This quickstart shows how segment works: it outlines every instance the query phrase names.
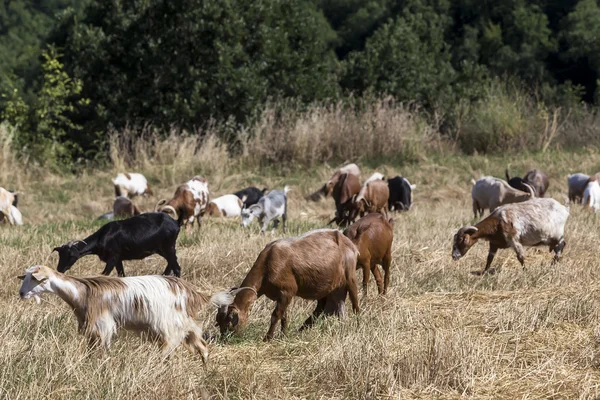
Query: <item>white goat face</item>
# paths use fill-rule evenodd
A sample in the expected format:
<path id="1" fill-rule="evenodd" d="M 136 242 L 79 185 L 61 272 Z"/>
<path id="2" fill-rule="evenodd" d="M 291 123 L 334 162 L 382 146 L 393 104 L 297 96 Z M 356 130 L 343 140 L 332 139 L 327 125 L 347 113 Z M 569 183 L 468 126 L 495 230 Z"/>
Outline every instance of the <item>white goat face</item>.
<path id="1" fill-rule="evenodd" d="M 262 210 L 260 206 L 256 205 L 254 205 L 246 209 L 243 209 L 241 213 L 242 219 L 242 227 L 247 227 L 254 219 L 255 218 L 259 216 Z"/>
<path id="2" fill-rule="evenodd" d="M 49 284 L 47 275 L 40 271 L 40 266 L 32 266 L 26 269 L 26 275 L 20 276 L 18 278 L 24 280 L 19 291 L 19 294 L 22 299 L 29 299 L 33 297 L 39 305 L 40 301 L 40 295 L 43 293 L 48 291 L 47 287 Z"/>

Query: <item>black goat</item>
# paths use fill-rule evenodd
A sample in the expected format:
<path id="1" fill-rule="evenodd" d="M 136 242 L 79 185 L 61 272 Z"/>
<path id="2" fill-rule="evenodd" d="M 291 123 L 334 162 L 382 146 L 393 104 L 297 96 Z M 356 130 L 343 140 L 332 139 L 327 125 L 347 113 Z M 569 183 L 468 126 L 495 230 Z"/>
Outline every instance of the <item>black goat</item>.
<path id="1" fill-rule="evenodd" d="M 255 187 L 248 187 L 234 193 L 237 197 L 241 199 L 243 203 L 243 208 L 247 208 L 253 205 L 258 203 L 258 202 L 265 194 L 268 190 L 268 187 L 261 190 Z"/>
<path id="2" fill-rule="evenodd" d="M 407 211 L 411 208 L 412 198 L 412 191 L 417 185 L 411 185 L 408 180 L 400 176 L 397 176 L 388 180 L 389 193 L 388 206 L 389 211 L 394 211 L 402 210 Z"/>
<path id="3" fill-rule="evenodd" d="M 109 275 L 116 266 L 119 276 L 125 276 L 122 261 L 127 260 L 136 260 L 143 259 L 153 254 L 158 254 L 166 259 L 168 263 L 163 275 L 169 275 L 173 272 L 175 276 L 180 277 L 180 266 L 177 261 L 176 250 L 176 242 L 180 229 L 179 224 L 168 215 L 164 213 L 145 213 L 124 220 L 109 222 L 84 240 L 70 242 L 54 249 L 59 253 L 59 259 L 57 270 L 62 273 L 66 272 L 81 257 L 92 254 L 96 255 L 107 264 L 102 274 Z"/>

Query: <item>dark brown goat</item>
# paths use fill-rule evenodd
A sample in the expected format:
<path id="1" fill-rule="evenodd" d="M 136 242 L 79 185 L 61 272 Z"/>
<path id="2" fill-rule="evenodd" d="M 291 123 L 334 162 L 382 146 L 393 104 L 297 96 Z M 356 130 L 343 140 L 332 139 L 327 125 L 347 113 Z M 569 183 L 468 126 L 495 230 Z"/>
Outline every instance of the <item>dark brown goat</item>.
<path id="1" fill-rule="evenodd" d="M 363 292 L 366 297 L 367 291 L 371 271 L 373 274 L 377 284 L 379 294 L 386 294 L 389 283 L 390 275 L 389 276 L 392 257 L 391 249 L 393 240 L 393 219 L 388 220 L 382 215 L 378 213 L 371 213 L 360 219 L 345 230 L 344 235 L 350 239 L 358 249 L 359 253 L 357 260 L 357 269 L 362 267 L 363 273 Z M 377 265 L 381 265 L 385 275 L 383 280 Z"/>
<path id="2" fill-rule="evenodd" d="M 256 261 L 239 288 L 234 291 L 217 293 L 211 301 L 219 307 L 216 319 L 222 334 L 231 331 L 239 332 L 245 327 L 252 303 L 263 295 L 278 303 L 272 314 L 270 326 L 264 341 L 272 339 L 278 322 L 281 320 L 281 329 L 285 333 L 287 326 L 287 309 L 293 297 L 297 296 L 309 300 L 318 300 L 317 306 L 313 313 L 304 323 L 301 329 L 311 326 L 316 318 L 323 314 L 344 314 L 343 304 L 348 292 L 355 313 L 359 313 L 359 307 L 356 282 L 356 266 L 358 251 L 352 242 L 337 230 L 323 229 L 309 232 L 300 237 L 279 239 L 268 244 L 259 255 Z"/>
<path id="3" fill-rule="evenodd" d="M 389 188 L 386 182 L 381 180 L 376 180 L 369 182 L 363 186 L 358 195 L 352 200 L 352 208 L 350 220 L 352 223 L 360 213 L 361 218 L 368 213 L 380 213 L 387 217 L 389 194 Z"/>
<path id="4" fill-rule="evenodd" d="M 115 200 L 113 204 L 113 214 L 115 218 L 128 218 L 137 215 L 141 213 L 138 207 L 128 198 L 123 196 L 118 196 Z"/>
<path id="5" fill-rule="evenodd" d="M 346 173 L 340 177 L 333 189 L 333 196 L 336 207 L 336 215 L 328 224 L 335 222 L 340 226 L 347 225 L 350 221 L 350 217 L 352 206 L 352 200 L 354 196 L 360 192 L 361 187 L 359 178 L 354 175 Z"/>

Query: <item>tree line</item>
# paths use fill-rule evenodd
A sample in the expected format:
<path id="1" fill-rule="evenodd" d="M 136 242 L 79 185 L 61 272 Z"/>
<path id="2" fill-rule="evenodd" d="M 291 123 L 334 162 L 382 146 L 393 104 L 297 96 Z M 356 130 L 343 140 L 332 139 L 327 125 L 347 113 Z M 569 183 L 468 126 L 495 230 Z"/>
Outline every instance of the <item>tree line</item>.
<path id="1" fill-rule="evenodd" d="M 600 8 L 597 0 L 305 0 L 286 1 L 278 0 L 6 0 L 0 3 L 0 78 L 0 117 L 18 127 L 18 145 L 37 150 L 41 158 L 53 156 L 68 160 L 94 157 L 106 151 L 106 129 L 142 126 L 179 126 L 188 130 L 216 120 L 242 124 L 257 116 L 267 102 L 288 99 L 304 104 L 337 102 L 352 97 L 391 95 L 398 101 L 413 104 L 428 112 L 444 116 L 443 127 L 450 132 L 459 105 L 481 99 L 491 81 L 517 81 L 540 102 L 560 106 L 597 102 L 600 67 Z"/>

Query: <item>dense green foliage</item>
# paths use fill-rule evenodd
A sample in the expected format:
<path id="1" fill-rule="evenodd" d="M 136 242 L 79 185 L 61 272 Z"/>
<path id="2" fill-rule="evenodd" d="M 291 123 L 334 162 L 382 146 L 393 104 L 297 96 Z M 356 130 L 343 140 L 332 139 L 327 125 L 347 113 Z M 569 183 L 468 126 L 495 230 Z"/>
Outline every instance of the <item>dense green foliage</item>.
<path id="1" fill-rule="evenodd" d="M 569 107 L 581 100 L 595 102 L 600 72 L 600 8 L 597 0 L 499 0 L 491 3 L 474 0 L 313 0 L 284 1 L 266 0 L 122 0 L 54 1 L 6 0 L 0 3 L 0 49 L 5 56 L 0 62 L 0 111 L 9 122 L 22 126 L 19 145 L 47 140 L 60 144 L 60 157 L 89 157 L 105 148 L 106 129 L 147 125 L 166 126 L 175 124 L 189 129 L 207 124 L 211 120 L 245 123 L 271 99 L 293 98 L 302 103 L 338 101 L 348 95 L 392 95 L 399 101 L 418 104 L 423 109 L 445 117 L 441 124 L 450 134 L 458 129 L 457 117 L 466 104 L 478 104 L 498 79 L 521 82 L 535 98 L 549 105 Z M 43 112 L 49 105 L 53 112 Z"/>

